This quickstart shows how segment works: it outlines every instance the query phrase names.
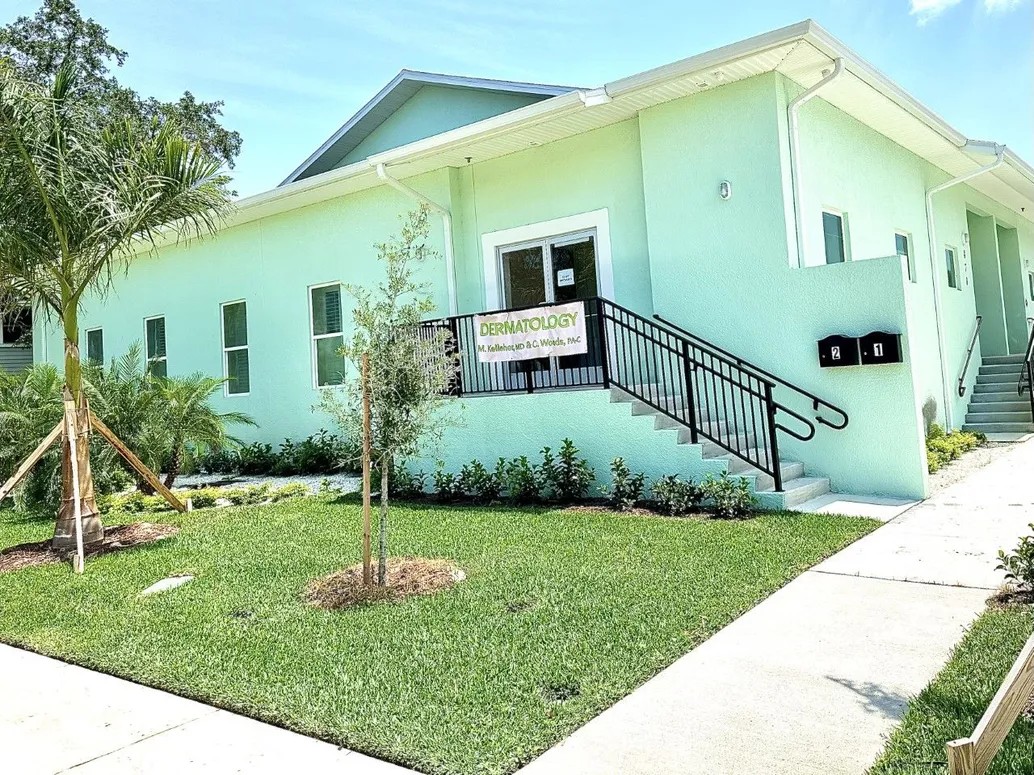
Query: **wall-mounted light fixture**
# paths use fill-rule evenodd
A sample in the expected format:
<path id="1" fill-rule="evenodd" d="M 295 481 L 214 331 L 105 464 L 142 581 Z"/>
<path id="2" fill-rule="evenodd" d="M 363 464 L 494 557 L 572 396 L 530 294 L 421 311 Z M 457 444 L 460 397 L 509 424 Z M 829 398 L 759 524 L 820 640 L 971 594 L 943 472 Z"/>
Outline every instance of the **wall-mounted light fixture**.
<path id="1" fill-rule="evenodd" d="M 722 200 L 729 200 L 731 197 L 731 182 L 727 180 L 723 180 L 719 186 L 719 195 Z"/>

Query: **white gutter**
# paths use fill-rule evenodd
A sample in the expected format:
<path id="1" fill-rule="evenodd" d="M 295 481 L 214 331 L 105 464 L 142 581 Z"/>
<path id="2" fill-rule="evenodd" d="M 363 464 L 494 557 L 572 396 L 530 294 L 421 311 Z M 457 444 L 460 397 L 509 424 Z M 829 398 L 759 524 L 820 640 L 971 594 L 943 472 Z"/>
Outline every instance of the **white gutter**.
<path id="1" fill-rule="evenodd" d="M 994 145 L 996 160 L 992 163 L 928 189 L 926 193 L 926 216 L 928 231 L 930 270 L 933 283 L 933 292 L 934 312 L 940 363 L 946 428 L 950 430 L 954 428 L 953 396 L 946 357 L 946 347 L 941 308 L 941 271 L 938 267 L 936 232 L 933 207 L 933 195 L 991 171 L 1004 164 L 1006 147 Z M 986 144 L 971 143 L 965 146 L 979 151 L 988 148 Z"/>
<path id="2" fill-rule="evenodd" d="M 458 306 L 454 257 L 453 250 L 453 228 L 451 212 L 414 189 L 388 174 L 384 163 L 376 163 L 376 172 L 378 177 L 392 187 L 409 197 L 417 200 L 442 217 L 444 236 L 444 255 L 446 267 L 449 308 L 450 317 L 458 315 Z"/>
<path id="3" fill-rule="evenodd" d="M 832 72 L 828 73 L 817 83 L 793 99 L 787 107 L 788 121 L 788 130 L 790 137 L 790 151 L 789 162 L 791 182 L 791 195 L 793 208 L 796 243 L 796 263 L 798 268 L 804 268 L 804 240 L 800 199 L 801 195 L 799 160 L 800 155 L 798 114 L 800 107 L 817 95 L 819 91 L 840 76 L 844 69 L 844 60 L 838 56 L 835 60 Z"/>

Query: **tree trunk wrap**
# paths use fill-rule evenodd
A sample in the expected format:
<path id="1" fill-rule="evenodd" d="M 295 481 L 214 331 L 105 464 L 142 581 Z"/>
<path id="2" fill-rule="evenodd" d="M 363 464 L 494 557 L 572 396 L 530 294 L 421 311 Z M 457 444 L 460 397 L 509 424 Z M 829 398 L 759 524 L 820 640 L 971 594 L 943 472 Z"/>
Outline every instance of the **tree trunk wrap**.
<path id="1" fill-rule="evenodd" d="M 56 551 L 76 550 L 75 498 L 72 485 L 72 464 L 77 466 L 79 480 L 81 517 L 83 529 L 83 546 L 88 547 L 103 540 L 104 530 L 96 504 L 90 460 L 90 425 L 88 405 L 81 388 L 81 375 L 77 335 L 71 338 L 67 336 L 69 320 L 66 316 L 65 363 L 66 385 L 73 398 L 76 408 L 75 424 L 77 439 L 76 459 L 73 461 L 67 433 L 63 436 L 61 473 L 62 481 L 62 497 L 57 517 L 52 545 Z M 73 325 L 77 326 L 77 316 L 72 315 Z"/>
<path id="2" fill-rule="evenodd" d="M 378 556 L 378 586 L 386 586 L 387 538 L 388 508 L 389 496 L 388 491 L 389 477 L 388 470 L 391 462 L 383 456 L 381 460 L 381 491 L 379 521 Z"/>

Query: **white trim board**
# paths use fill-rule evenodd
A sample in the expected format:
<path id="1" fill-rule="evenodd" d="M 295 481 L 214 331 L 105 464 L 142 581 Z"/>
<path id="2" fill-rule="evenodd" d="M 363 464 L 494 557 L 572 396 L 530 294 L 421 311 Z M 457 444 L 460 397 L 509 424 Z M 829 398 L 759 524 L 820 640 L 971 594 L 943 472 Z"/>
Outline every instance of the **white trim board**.
<path id="1" fill-rule="evenodd" d="M 614 299 L 614 280 L 608 208 L 597 210 L 491 232 L 484 233 L 481 237 L 484 284 L 484 310 L 490 311 L 502 308 L 502 290 L 500 282 L 497 257 L 498 248 L 516 243 L 545 239 L 573 232 L 596 229 L 596 257 L 598 266 L 600 294 L 608 299 Z"/>

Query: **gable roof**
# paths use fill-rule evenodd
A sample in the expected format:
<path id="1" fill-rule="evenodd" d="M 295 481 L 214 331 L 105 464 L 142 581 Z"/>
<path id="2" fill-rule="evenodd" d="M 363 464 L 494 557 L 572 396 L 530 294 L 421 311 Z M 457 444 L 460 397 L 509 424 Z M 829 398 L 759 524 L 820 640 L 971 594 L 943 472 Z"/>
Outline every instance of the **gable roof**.
<path id="1" fill-rule="evenodd" d="M 807 20 L 588 90 L 576 90 L 392 149 L 309 178 L 296 180 L 238 201 L 236 209 L 221 225 L 219 231 L 323 201 L 383 185 L 375 170 L 380 163 L 390 167 L 393 176 L 400 180 L 441 168 L 466 166 L 469 158 L 479 162 L 582 133 L 634 117 L 642 109 L 775 70 L 806 89 L 815 84 L 839 57 L 844 61 L 844 74 L 820 94 L 822 98 L 954 177 L 973 171 L 989 162 L 990 144 L 969 140 L 812 20 Z M 1002 166 L 967 182 L 969 186 L 999 202 L 1027 221 L 1034 221 L 1034 168 L 1007 147 Z M 165 244 L 177 241 L 172 229 L 158 243 Z M 150 249 L 142 241 L 139 251 Z"/>
<path id="2" fill-rule="evenodd" d="M 279 185 L 284 185 L 331 169 L 422 88 L 426 86 L 441 86 L 522 95 L 530 95 L 544 99 L 575 91 L 575 87 L 529 83 L 441 74 L 403 69 L 365 105 L 328 138 L 325 142 L 285 179 Z"/>

